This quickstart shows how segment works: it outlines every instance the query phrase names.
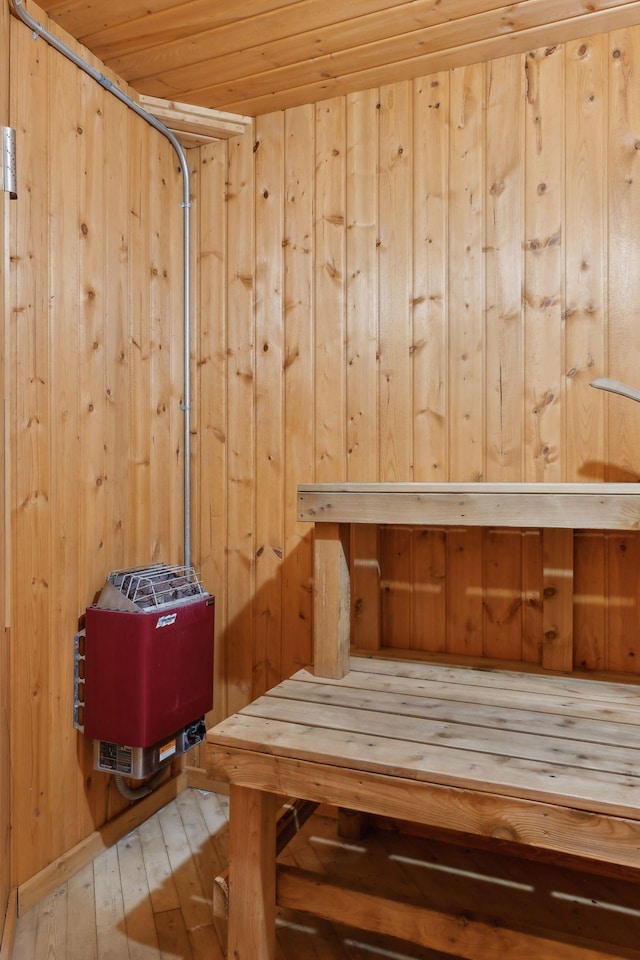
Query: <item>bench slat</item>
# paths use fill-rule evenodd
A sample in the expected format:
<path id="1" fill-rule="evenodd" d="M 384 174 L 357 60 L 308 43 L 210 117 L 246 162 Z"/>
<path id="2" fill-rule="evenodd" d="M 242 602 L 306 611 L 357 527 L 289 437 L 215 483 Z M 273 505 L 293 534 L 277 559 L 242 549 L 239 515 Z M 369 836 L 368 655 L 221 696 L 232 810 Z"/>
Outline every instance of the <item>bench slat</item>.
<path id="1" fill-rule="evenodd" d="M 350 663 L 350 673 L 362 672 L 385 677 L 390 684 L 397 678 L 421 680 L 438 680 L 443 682 L 460 683 L 483 687 L 514 690 L 527 694 L 543 692 L 561 697 L 568 696 L 584 698 L 591 701 L 600 700 L 614 704 L 626 702 L 637 706 L 640 714 L 640 683 L 631 681 L 623 683 L 596 679 L 584 679 L 576 674 L 569 677 L 516 671 L 450 665 L 363 657 L 352 657 Z"/>
<path id="2" fill-rule="evenodd" d="M 520 701 L 505 708 L 504 700 L 497 696 L 489 703 L 486 697 L 472 699 L 456 693 L 454 699 L 447 698 L 448 687 L 443 688 L 443 697 L 436 692 L 429 696 L 425 690 L 421 696 L 404 693 L 394 694 L 381 687 L 372 689 L 368 686 L 348 687 L 342 684 L 331 685 L 320 682 L 313 685 L 296 680 L 288 680 L 266 695 L 329 706 L 341 706 L 399 716 L 408 719 L 419 718 L 454 724 L 472 724 L 479 727 L 502 732 L 511 731 L 561 738 L 576 743 L 623 745 L 640 750 L 640 725 L 636 723 L 613 722 L 586 715 L 584 701 L 577 701 L 577 717 L 570 705 L 553 700 L 552 707 L 546 701 L 538 711 L 538 701 L 530 704 Z M 478 692 L 471 688 L 470 694 Z"/>
<path id="3" fill-rule="evenodd" d="M 610 773 L 617 777 L 640 777 L 640 751 L 639 747 L 594 743 L 591 739 L 571 740 L 546 732 L 539 732 L 537 727 L 527 732 L 510 729 L 490 729 L 474 722 L 443 721 L 405 715 L 399 710 L 385 713 L 345 704 L 319 704 L 313 701 L 293 700 L 272 696 L 259 698 L 242 712 L 247 716 L 306 725 L 317 728 L 321 737 L 328 730 L 340 730 L 346 733 L 367 734 L 376 739 L 400 741 L 416 745 L 418 750 L 436 748 L 454 755 L 461 751 L 488 755 L 502 763 L 523 760 L 545 765 L 543 773 L 553 775 L 557 766 L 560 773 L 581 771 Z M 387 758 L 388 765 L 393 767 L 393 752 Z M 443 765 L 446 770 L 447 758 L 443 754 Z"/>
<path id="4" fill-rule="evenodd" d="M 425 782 L 531 800 L 605 814 L 640 819 L 640 779 L 597 771 L 583 771 L 500 755 L 446 748 L 345 731 L 254 717 L 241 713 L 222 722 L 216 729 L 215 743 L 219 746 L 248 749 L 304 761 L 328 763 L 337 768 L 374 772 Z"/>

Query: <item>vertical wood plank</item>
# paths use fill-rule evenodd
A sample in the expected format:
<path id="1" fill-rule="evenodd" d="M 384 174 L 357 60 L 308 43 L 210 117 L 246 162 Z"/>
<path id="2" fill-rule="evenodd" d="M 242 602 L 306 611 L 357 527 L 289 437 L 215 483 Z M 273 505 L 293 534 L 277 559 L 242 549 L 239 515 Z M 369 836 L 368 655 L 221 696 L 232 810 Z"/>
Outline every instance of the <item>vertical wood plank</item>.
<path id="1" fill-rule="evenodd" d="M 312 612 L 311 580 L 313 563 L 311 537 L 307 525 L 296 522 L 297 483 L 314 480 L 314 426 L 313 407 L 314 385 L 313 326 L 313 227 L 315 131 L 313 106 L 305 106 L 285 113 L 285 208 L 284 212 L 285 324 L 284 384 L 285 398 L 285 464 L 284 487 L 285 533 L 285 565 L 283 571 L 283 625 L 281 659 L 283 675 L 287 676 L 310 661 Z"/>
<path id="2" fill-rule="evenodd" d="M 640 214 L 639 169 L 640 153 L 637 148 L 640 138 L 640 28 L 612 32 L 608 38 L 608 150 L 607 165 L 608 187 L 608 329 L 607 346 L 609 375 L 636 384 L 640 357 L 635 318 L 640 307 L 637 285 L 633 281 L 638 218 Z M 637 576 L 633 575 L 633 563 L 627 561 L 638 554 L 637 534 L 626 538 L 610 537 L 606 547 L 608 570 L 607 593 L 609 598 L 608 629 L 605 657 L 607 668 L 637 672 L 640 649 L 637 620 L 633 619 L 628 601 L 636 595 Z M 605 479 L 612 481 L 637 481 L 640 476 L 640 421 L 635 404 L 615 402 L 623 398 L 605 397 L 607 446 Z"/>
<path id="3" fill-rule="evenodd" d="M 227 360 L 227 304 L 226 281 L 227 243 L 226 223 L 227 205 L 224 201 L 228 159 L 228 149 L 226 141 L 201 148 L 199 221 L 200 255 L 198 311 L 199 319 L 198 389 L 199 411 L 199 459 L 198 463 L 199 505 L 198 529 L 199 541 L 198 560 L 204 582 L 216 598 L 215 623 L 214 690 L 213 718 L 217 722 L 228 715 L 227 697 L 225 628 L 228 621 L 227 594 L 228 487 L 226 482 L 228 445 L 226 364 Z"/>
<path id="4" fill-rule="evenodd" d="M 448 331 L 449 371 L 449 434 L 450 480 L 482 480 L 485 474 L 485 458 L 483 438 L 485 434 L 484 318 L 485 286 L 483 258 L 484 232 L 484 148 L 483 110 L 485 87 L 485 64 L 452 71 L 450 77 L 449 241 L 448 247 L 449 319 Z"/>
<path id="5" fill-rule="evenodd" d="M 282 564 L 284 553 L 284 513 L 283 490 L 284 462 L 284 396 L 282 372 L 284 357 L 283 285 L 284 114 L 273 114 L 256 121 L 255 148 L 256 230 L 256 488 L 256 590 L 254 612 L 256 637 L 253 669 L 255 696 L 276 684 L 280 677 L 280 640 L 282 633 Z"/>
<path id="6" fill-rule="evenodd" d="M 525 368 L 524 384 L 526 464 L 525 479 L 552 482 L 564 479 L 562 422 L 561 415 L 564 366 L 564 326 L 562 314 L 563 286 L 564 78 L 564 50 L 559 47 L 549 47 L 528 53 L 525 62 L 527 91 L 525 159 L 526 169 L 525 202 Z"/>
<path id="7" fill-rule="evenodd" d="M 162 138 L 152 138 L 150 142 L 150 171 L 149 216 L 152 227 L 150 247 L 150 398 L 151 406 L 150 429 L 150 483 L 151 507 L 149 516 L 151 548 L 151 555 L 145 562 L 178 562 L 171 554 L 171 532 L 174 520 L 172 515 L 180 506 L 169 501 L 163 510 L 154 509 L 154 504 L 163 503 L 167 486 L 173 487 L 170 477 L 175 465 L 174 451 L 172 447 L 172 391 L 173 387 L 171 293 L 171 267 L 173 255 L 170 231 L 165 228 L 171 217 L 170 208 L 174 198 L 172 187 L 173 160 Z"/>
<path id="8" fill-rule="evenodd" d="M 43 43 L 35 43 L 23 25 L 12 24 L 12 58 L 21 63 L 29 82 L 12 87 L 11 117 L 17 132 L 17 145 L 21 158 L 21 216 L 12 223 L 11 242 L 13 268 L 11 326 L 12 432 L 12 499 L 15 507 L 12 528 L 12 649 L 19 643 L 20 657 L 11 657 L 11 691 L 12 695 L 11 746 L 13 785 L 12 886 L 36 873 L 42 863 L 50 861 L 51 845 L 48 837 L 50 792 L 49 764 L 46 752 L 34 749 L 34 744 L 48 743 L 50 666 L 48 643 L 42 639 L 42 628 L 48 623 L 50 596 L 50 450 L 48 286 L 49 281 L 47 183 L 49 130 L 48 112 L 48 51 Z M 42 118 L 36 126 L 30 122 L 33 115 Z"/>
<path id="9" fill-rule="evenodd" d="M 620 535 L 610 534 L 607 543 L 608 550 L 607 555 L 608 636 L 605 651 L 605 667 L 609 670 L 635 674 L 640 673 L 640 656 L 638 648 L 638 618 L 637 613 L 640 602 L 640 591 L 637 573 L 640 556 L 640 541 L 634 533 Z"/>
<path id="10" fill-rule="evenodd" d="M 344 98 L 338 98 L 315 105 L 315 152 L 314 305 L 315 309 L 314 346 L 315 395 L 314 400 L 315 430 L 315 477 L 318 482 L 339 480 L 346 475 L 346 420 L 345 416 L 346 368 L 345 352 L 346 336 L 345 300 L 346 146 L 346 107 Z"/>
<path id="11" fill-rule="evenodd" d="M 107 199 L 105 195 L 105 94 L 91 78 L 80 73 L 77 80 L 79 87 L 79 152 L 80 174 L 79 199 L 80 229 L 78 251 L 80 276 L 79 309 L 76 320 L 79 325 L 79 426 L 81 450 L 80 525 L 82 549 L 79 571 L 79 586 L 85 607 L 91 603 L 104 582 L 108 570 L 105 546 L 107 542 L 107 491 L 110 471 L 105 446 L 108 406 L 106 391 L 105 337 L 106 289 L 105 238 Z M 91 793 L 89 802 L 92 820 L 99 822 L 104 802 L 101 790 Z M 90 748 L 87 741 L 81 741 L 84 770 L 91 770 Z M 97 775 L 97 781 L 105 782 L 105 775 Z"/>
<path id="12" fill-rule="evenodd" d="M 107 409 L 105 375 L 105 263 L 103 237 L 106 213 L 106 205 L 103 154 L 105 146 L 103 93 L 92 79 L 80 73 L 78 80 L 81 118 L 79 143 L 80 155 L 80 287 L 79 296 L 82 321 L 79 332 L 80 380 L 80 432 L 82 452 L 82 514 L 81 523 L 84 534 L 83 562 L 80 569 L 83 576 L 81 583 L 88 605 L 102 585 L 106 573 L 102 557 L 106 536 L 107 511 L 105 479 L 107 475 L 105 443 Z"/>
<path id="13" fill-rule="evenodd" d="M 345 272 L 346 322 L 346 480 L 377 480 L 379 466 L 378 417 L 378 287 L 370 281 L 377 275 L 378 141 L 378 90 L 349 95 L 346 99 L 346 260 Z M 380 582 L 377 527 L 358 525 L 352 529 L 352 636 L 354 645 L 366 649 L 377 649 L 380 643 Z"/>
<path id="14" fill-rule="evenodd" d="M 412 344 L 414 477 L 415 481 L 438 482 L 448 478 L 448 454 L 446 433 L 448 286 L 447 251 L 449 168 L 449 74 L 441 73 L 414 82 L 413 95 L 414 153 L 414 178 L 413 283 L 412 306 L 413 340 Z"/>
<path id="15" fill-rule="evenodd" d="M 566 461 L 565 478 L 568 482 L 583 480 L 600 481 L 605 479 L 604 417 L 605 394 L 588 387 L 589 381 L 606 371 L 607 310 L 606 291 L 607 226 L 606 222 L 607 124 L 607 46 L 603 36 L 566 44 L 565 72 L 566 76 L 566 143 L 565 236 L 566 412 Z"/>
<path id="16" fill-rule="evenodd" d="M 448 251 L 449 320 L 448 325 L 448 438 L 450 480 L 483 479 L 485 471 L 485 420 L 484 321 L 485 285 L 483 257 L 484 231 L 484 172 L 485 134 L 483 126 L 483 110 L 485 91 L 485 64 L 450 71 L 449 228 Z M 449 610 L 447 648 L 449 652 L 482 655 L 483 552 L 481 530 L 451 530 L 447 534 L 447 605 Z"/>
<path id="17" fill-rule="evenodd" d="M 579 668 L 590 670 L 605 670 L 608 625 L 607 608 L 607 587 L 608 539 L 599 532 L 587 531 L 575 531 L 574 584 L 574 664 Z"/>
<path id="18" fill-rule="evenodd" d="M 380 88 L 379 261 L 380 330 L 379 334 L 380 472 L 380 480 L 413 480 L 413 453 L 412 432 L 406 428 L 412 421 L 413 395 L 411 363 L 412 323 L 410 304 L 412 285 L 412 266 L 413 202 L 412 185 L 413 129 L 411 108 L 413 86 L 407 81 Z"/>
<path id="19" fill-rule="evenodd" d="M 412 646 L 418 650 L 437 651 L 445 652 L 447 648 L 446 566 L 447 551 L 446 534 L 443 529 L 420 528 L 415 533 L 413 541 L 413 611 Z"/>
<path id="20" fill-rule="evenodd" d="M 378 203 L 379 238 L 378 243 L 379 337 L 379 479 L 384 480 L 413 480 L 413 432 L 407 427 L 413 421 L 412 318 L 411 302 L 413 277 L 412 251 L 413 241 L 413 83 L 406 81 L 382 87 L 379 92 L 379 172 Z M 411 609 L 410 575 L 404 569 L 406 557 L 393 547 L 385 555 L 386 569 L 381 573 L 386 584 L 382 596 L 382 632 L 385 644 L 396 645 L 397 639 L 384 628 L 394 622 L 385 611 L 395 609 L 396 585 L 404 582 L 409 587 L 406 597 L 409 601 L 407 612 L 410 623 Z M 404 621 L 395 625 L 403 636 L 402 644 L 410 643 L 410 629 Z M 411 538 L 394 529 L 385 540 L 394 542 L 400 536 L 409 548 Z M 399 562 L 401 568 L 396 576 L 394 562 Z"/>
<path id="21" fill-rule="evenodd" d="M 483 650 L 483 532 L 481 528 L 470 528 L 463 530 L 452 528 L 447 537 L 446 583 L 447 597 L 447 653 L 475 656 L 482 656 Z"/>
<path id="22" fill-rule="evenodd" d="M 353 526 L 351 532 L 351 596 L 352 618 L 351 632 L 353 645 L 359 648 L 372 651 L 378 650 L 382 647 L 381 602 L 380 535 L 378 526 L 371 524 L 359 524 Z"/>
<path id="23" fill-rule="evenodd" d="M 522 643 L 522 655 L 525 662 L 542 663 L 543 629 L 543 575 L 542 532 L 538 530 L 522 530 L 522 585 L 523 605 L 522 626 L 523 630 Z"/>
<path id="24" fill-rule="evenodd" d="M 640 194 L 638 187 L 640 172 L 640 152 L 636 146 L 640 139 L 640 76 L 637 69 L 640 58 L 640 28 L 635 27 L 627 30 L 610 33 L 608 40 L 609 123 L 608 128 L 608 202 L 609 206 L 608 269 L 608 375 L 630 383 L 636 383 L 640 359 L 640 349 L 635 322 L 630 319 L 636 316 L 640 307 L 640 291 L 633 281 L 636 259 L 637 225 L 640 214 Z M 635 405 L 613 396 L 607 397 L 608 469 L 606 479 L 613 481 L 637 481 L 640 476 L 640 419 Z"/>
<path id="25" fill-rule="evenodd" d="M 277 803 L 275 795 L 232 785 L 230 789 L 230 865 L 229 898 L 229 931 L 228 954 L 238 960 L 275 960 L 275 947 L 276 847 L 275 822 Z"/>
<path id="26" fill-rule="evenodd" d="M 487 457 L 486 480 L 491 481 L 518 481 L 522 478 L 523 438 L 523 416 L 522 387 L 524 363 L 523 345 L 524 333 L 522 302 L 523 284 L 523 253 L 522 249 L 524 188 L 524 60 L 520 55 L 490 62 L 487 67 L 486 151 L 486 337 L 487 399 Z"/>
<path id="27" fill-rule="evenodd" d="M 338 679 L 349 671 L 350 626 L 349 529 L 348 525 L 322 523 L 317 525 L 314 548 L 314 674 Z"/>
<path id="28" fill-rule="evenodd" d="M 351 481 L 377 480 L 379 467 L 378 392 L 378 287 L 377 283 L 378 191 L 378 90 L 348 95 L 346 103 L 346 218 L 346 313 L 347 365 L 346 369 L 347 479 Z"/>
<path id="29" fill-rule="evenodd" d="M 254 330 L 254 233 L 252 213 L 253 185 L 252 144 L 248 138 L 241 138 L 230 142 L 229 151 L 227 230 L 230 255 L 227 266 L 228 302 L 228 360 L 227 365 L 228 405 L 227 410 L 230 445 L 228 451 L 227 501 L 228 557 L 227 603 L 228 607 L 227 660 L 228 707 L 233 713 L 251 699 L 254 632 L 252 602 L 255 586 L 255 502 L 254 498 L 255 456 L 254 382 L 255 378 Z"/>
<path id="30" fill-rule="evenodd" d="M 128 502 L 134 507 L 128 533 L 128 553 L 132 564 L 144 564 L 151 555 L 150 529 L 151 525 L 151 433 L 148 413 L 151 376 L 151 349 L 149 323 L 150 309 L 151 267 L 149 197 L 150 139 L 146 125 L 131 112 L 128 117 L 130 150 L 129 171 L 129 255 L 130 265 L 128 302 L 130 318 L 130 365 L 131 383 L 137 385 L 130 393 L 130 450 Z"/>
<path id="31" fill-rule="evenodd" d="M 77 763 L 78 737 L 70 722 L 73 708 L 73 689 L 69 679 L 73 674 L 73 652 L 71 640 L 78 626 L 79 558 L 84 547 L 79 537 L 76 483 L 81 474 L 79 398 L 79 367 L 69 363 L 69 356 L 77 357 L 80 349 L 77 315 L 77 306 L 80 287 L 77 250 L 81 231 L 79 200 L 80 169 L 79 158 L 78 73 L 67 60 L 51 56 L 49 67 L 49 110 L 52 126 L 57 132 L 49 145 L 49 171 L 51 243 L 49 259 L 52 268 L 50 276 L 51 388 L 51 445 L 54 452 L 51 465 L 51 501 L 55 506 L 51 516 L 51 590 L 55 601 L 50 605 L 48 635 L 50 639 L 52 664 L 51 681 L 56 693 L 51 702 L 51 738 L 58 745 L 54 756 L 50 756 L 52 791 L 51 796 L 50 831 L 53 849 L 63 851 L 74 845 L 80 824 L 88 833 L 93 828 L 82 800 L 84 781 Z M 55 775 L 60 765 L 70 773 L 65 779 Z"/>
<path id="32" fill-rule="evenodd" d="M 573 592 L 574 570 L 574 535 L 572 530 L 546 529 L 542 533 L 544 570 L 543 574 L 543 633 L 542 666 L 548 669 L 566 671 L 571 671 L 573 664 Z"/>
<path id="33" fill-rule="evenodd" d="M 412 630 L 413 596 L 413 530 L 408 527 L 388 525 L 382 528 L 380 533 L 381 606 L 381 632 L 385 646 L 408 650 L 413 644 Z"/>
<path id="34" fill-rule="evenodd" d="M 1 944 L 11 884 L 11 849 L 10 826 L 11 797 L 10 764 L 10 689 L 9 633 L 10 618 L 9 571 L 11 560 L 9 493 L 10 487 L 9 474 L 11 459 L 9 413 L 9 379 L 6 365 L 9 355 L 10 280 L 9 237 L 9 216 L 10 200 L 4 191 L 0 197 L 0 317 L 0 449 L 2 453 L 0 465 L 0 516 L 2 524 L 0 539 L 0 916 L 0 942 Z M 10 39 L 9 8 L 4 4 L 0 16 L 0 126 L 9 124 L 9 65 Z"/>
<path id="35" fill-rule="evenodd" d="M 506 530 L 494 529 L 485 531 L 484 546 L 485 580 L 484 587 L 484 655 L 498 659 L 517 660 L 522 659 L 522 593 L 521 534 Z"/>
<path id="36" fill-rule="evenodd" d="M 447 256 L 449 171 L 450 73 L 440 73 L 414 82 L 413 94 L 414 162 L 413 294 L 412 299 L 413 342 L 412 346 L 414 479 L 422 481 L 441 481 L 448 479 L 449 455 L 447 440 L 448 355 L 448 260 Z M 411 647 L 433 651 L 444 650 L 446 646 L 446 614 L 444 582 L 446 567 L 446 544 L 444 531 L 421 529 L 415 531 L 412 544 L 413 557 L 412 626 Z"/>
<path id="37" fill-rule="evenodd" d="M 522 477 L 523 441 L 523 414 L 522 387 L 524 363 L 523 343 L 524 333 L 522 302 L 523 281 L 524 165 L 524 59 L 520 55 L 493 61 L 487 65 L 486 116 L 485 248 L 486 252 L 486 369 L 487 385 L 486 416 L 486 479 L 490 481 L 517 481 Z M 486 531 L 485 553 L 484 646 L 486 656 L 506 659 L 519 659 L 522 652 L 522 627 L 521 536 L 518 531 Z"/>
<path id="38" fill-rule="evenodd" d="M 124 181 L 113 164 L 107 164 L 104 171 L 106 204 L 104 237 L 105 251 L 105 366 L 106 430 L 104 439 L 109 467 L 106 479 L 106 504 L 107 514 L 106 545 L 110 566 L 121 568 L 132 562 L 127 554 L 129 512 L 127 508 L 128 476 L 130 465 L 129 439 L 131 426 L 130 421 L 129 386 L 131 382 L 129 348 L 131 337 L 129 318 L 129 261 L 130 247 L 128 235 L 129 205 L 128 176 Z M 128 116 L 119 102 L 110 96 L 104 96 L 105 137 L 110 149 L 118 156 L 129 156 L 129 133 Z"/>

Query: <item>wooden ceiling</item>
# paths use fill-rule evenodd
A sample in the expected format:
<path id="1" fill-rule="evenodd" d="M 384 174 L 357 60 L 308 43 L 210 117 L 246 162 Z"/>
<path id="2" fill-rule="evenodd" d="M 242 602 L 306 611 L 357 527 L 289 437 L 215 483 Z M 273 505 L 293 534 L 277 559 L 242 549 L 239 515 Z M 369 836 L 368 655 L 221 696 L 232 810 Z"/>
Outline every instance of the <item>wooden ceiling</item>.
<path id="1" fill-rule="evenodd" d="M 142 94 L 254 115 L 453 67 L 640 23 L 640 0 L 525 0 L 508 4 L 501 0 L 40 0 L 40 8 Z"/>

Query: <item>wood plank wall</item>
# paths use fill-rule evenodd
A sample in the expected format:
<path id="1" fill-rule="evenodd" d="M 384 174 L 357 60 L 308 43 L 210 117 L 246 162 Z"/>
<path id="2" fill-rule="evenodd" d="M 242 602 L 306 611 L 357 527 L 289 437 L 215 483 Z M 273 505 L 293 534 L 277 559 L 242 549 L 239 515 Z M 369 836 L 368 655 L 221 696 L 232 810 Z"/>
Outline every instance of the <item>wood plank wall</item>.
<path id="1" fill-rule="evenodd" d="M 235 709 L 310 658 L 311 630 L 311 531 L 295 522 L 295 484 L 307 480 L 602 480 L 639 479 L 640 412 L 633 404 L 592 391 L 587 381 L 602 373 L 638 384 L 640 289 L 635 281 L 640 207 L 640 27 L 260 117 L 251 136 L 192 151 L 197 332 L 194 474 L 194 558 L 217 599 L 216 716 Z M 10 588 L 14 885 L 30 877 L 121 809 L 122 802 L 92 770 L 85 743 L 72 729 L 72 639 L 81 615 L 111 568 L 156 559 L 181 559 L 180 285 L 180 181 L 169 145 L 15 21 L 11 26 L 11 119 L 18 132 L 20 198 L 11 209 L 11 305 L 6 362 L 9 438 Z M 541 544 L 537 533 L 388 530 L 382 535 L 384 629 L 388 645 L 539 660 L 541 640 Z M 576 537 L 576 665 L 638 672 L 638 537 L 585 534 Z M 366 559 L 375 545 L 367 533 L 355 552 Z"/>
<path id="2" fill-rule="evenodd" d="M 182 242 L 182 183 L 173 149 L 160 135 L 17 21 L 11 20 L 11 119 L 17 130 L 19 198 L 11 208 L 11 303 L 6 370 L 10 400 L 10 577 L 13 815 L 13 884 L 21 884 L 126 806 L 107 776 L 93 772 L 89 744 L 73 728 L 73 638 L 82 616 L 111 569 L 158 560 L 178 562 L 182 559 Z"/>
<path id="3" fill-rule="evenodd" d="M 197 535 L 202 569 L 216 590 L 219 633 L 217 715 L 228 713 L 310 658 L 310 530 L 294 521 L 296 482 L 343 480 L 637 481 L 640 475 L 640 408 L 589 388 L 590 379 L 606 374 L 638 385 L 640 300 L 637 263 L 640 243 L 640 26 L 256 118 L 254 138 L 203 148 L 201 155 L 200 410 Z M 387 646 L 539 662 L 542 648 L 542 546 L 537 532 L 389 530 L 382 532 L 382 620 Z M 586 533 L 576 535 L 575 665 L 592 669 L 640 671 L 638 536 Z M 359 642 L 366 647 L 366 632 L 356 611 Z M 357 545 L 361 558 L 371 554 L 371 541 Z M 214 204 L 226 189 L 225 210 Z"/>
<path id="4" fill-rule="evenodd" d="M 8 329 L 6 318 L 8 314 L 8 263 L 9 245 L 7 236 L 9 211 L 11 202 L 6 193 L 0 192 L 0 308 L 0 450 L 3 454 L 0 458 L 0 944 L 11 882 L 10 831 L 11 790 L 10 771 L 9 713 L 10 693 L 9 633 L 5 626 L 7 620 L 6 599 L 9 546 L 5 536 L 7 527 L 5 520 L 7 505 L 5 482 L 5 452 L 7 444 L 5 425 L 5 415 L 9 413 L 5 395 L 5 339 Z M 9 125 L 9 13 L 7 4 L 2 4 L 0 11 L 0 125 Z"/>

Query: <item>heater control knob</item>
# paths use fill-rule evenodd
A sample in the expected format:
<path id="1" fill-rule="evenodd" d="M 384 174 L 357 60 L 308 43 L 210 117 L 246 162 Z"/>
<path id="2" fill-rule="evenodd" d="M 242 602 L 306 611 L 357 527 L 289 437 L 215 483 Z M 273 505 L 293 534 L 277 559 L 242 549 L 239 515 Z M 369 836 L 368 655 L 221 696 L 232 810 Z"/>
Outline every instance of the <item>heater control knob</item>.
<path id="1" fill-rule="evenodd" d="M 194 746 L 202 741 L 205 737 L 206 729 L 204 719 L 200 719 L 189 725 L 185 730 L 185 740 L 188 747 Z"/>

